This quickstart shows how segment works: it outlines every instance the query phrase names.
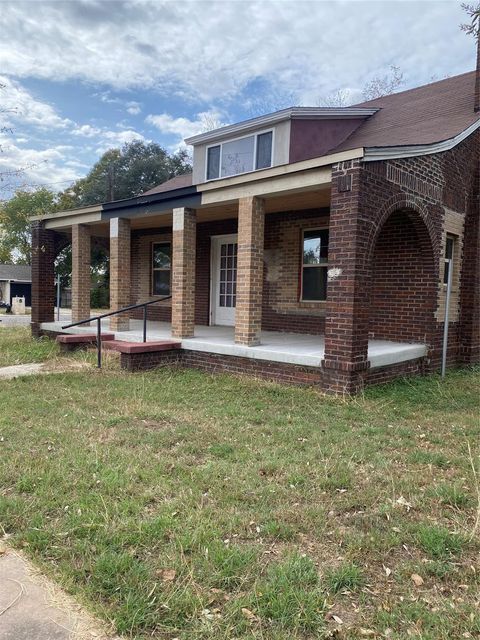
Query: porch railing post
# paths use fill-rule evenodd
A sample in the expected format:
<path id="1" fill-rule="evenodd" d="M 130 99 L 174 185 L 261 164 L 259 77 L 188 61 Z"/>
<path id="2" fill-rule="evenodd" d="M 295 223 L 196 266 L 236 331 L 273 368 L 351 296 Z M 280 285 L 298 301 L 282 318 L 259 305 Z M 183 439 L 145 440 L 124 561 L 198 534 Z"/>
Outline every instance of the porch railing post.
<path id="1" fill-rule="evenodd" d="M 147 305 L 144 305 L 143 310 L 143 340 L 144 344 L 146 342 L 147 330 Z"/>

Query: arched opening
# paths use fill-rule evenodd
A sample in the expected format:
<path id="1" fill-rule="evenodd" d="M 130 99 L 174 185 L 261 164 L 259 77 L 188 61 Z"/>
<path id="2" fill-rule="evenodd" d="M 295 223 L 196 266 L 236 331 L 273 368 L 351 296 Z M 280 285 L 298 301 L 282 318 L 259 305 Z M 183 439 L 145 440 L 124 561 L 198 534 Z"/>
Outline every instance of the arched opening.
<path id="1" fill-rule="evenodd" d="M 418 213 L 407 209 L 394 211 L 383 224 L 377 236 L 371 259 L 371 274 L 369 333 L 371 338 L 405 342 L 430 343 L 437 288 L 434 254 L 428 229 Z"/>

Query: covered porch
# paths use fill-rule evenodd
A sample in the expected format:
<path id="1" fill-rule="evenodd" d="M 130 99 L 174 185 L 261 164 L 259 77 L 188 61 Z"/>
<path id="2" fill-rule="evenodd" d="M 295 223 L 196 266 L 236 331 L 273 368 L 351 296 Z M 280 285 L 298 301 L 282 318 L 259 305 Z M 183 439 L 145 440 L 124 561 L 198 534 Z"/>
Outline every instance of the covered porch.
<path id="1" fill-rule="evenodd" d="M 212 184 L 151 194 L 54 217 L 38 223 L 33 232 L 33 292 L 32 331 L 61 333 L 61 325 L 53 322 L 53 273 L 56 248 L 65 238 L 72 243 L 72 321 L 87 319 L 90 315 L 90 257 L 93 240 L 108 246 L 110 265 L 110 309 L 115 310 L 157 299 L 149 309 L 148 340 L 179 340 L 184 364 L 195 366 L 200 358 L 210 359 L 211 369 L 257 373 L 259 368 L 273 379 L 294 379 L 302 366 L 320 377 L 319 384 L 331 392 L 356 392 L 373 379 L 380 381 L 404 374 L 420 372 L 430 357 L 435 296 L 438 279 L 428 228 L 410 201 L 397 198 L 386 206 L 360 205 L 355 192 L 359 163 L 341 161 L 332 166 L 305 167 L 298 173 L 286 171 L 274 177 L 230 178 Z M 142 339 L 141 309 L 109 318 L 103 327 L 119 340 L 139 343 Z M 373 226 L 363 214 L 363 206 L 378 213 L 378 222 Z M 77 327 L 69 332 L 93 332 L 95 328 Z"/>
<path id="2" fill-rule="evenodd" d="M 259 344 L 255 346 L 245 346 L 235 342 L 235 332 L 233 327 L 219 326 L 206 326 L 196 325 L 193 337 L 181 339 L 181 348 L 186 350 L 290 364 L 308 367 L 321 367 L 325 354 L 325 341 L 324 336 L 261 330 Z M 424 357 L 427 351 L 425 345 L 371 339 L 368 345 L 368 357 L 371 369 L 384 367 Z M 172 328 L 170 323 L 159 321 L 147 321 L 147 341 L 172 340 Z M 130 342 L 141 342 L 143 337 L 143 322 L 139 320 L 130 320 L 130 329 L 115 331 L 115 339 Z M 92 333 L 92 327 L 82 326 L 62 330 L 63 321 L 42 323 L 42 329 L 51 333 L 63 332 L 73 334 Z M 108 332 L 111 328 L 106 318 L 102 323 L 102 331 Z"/>

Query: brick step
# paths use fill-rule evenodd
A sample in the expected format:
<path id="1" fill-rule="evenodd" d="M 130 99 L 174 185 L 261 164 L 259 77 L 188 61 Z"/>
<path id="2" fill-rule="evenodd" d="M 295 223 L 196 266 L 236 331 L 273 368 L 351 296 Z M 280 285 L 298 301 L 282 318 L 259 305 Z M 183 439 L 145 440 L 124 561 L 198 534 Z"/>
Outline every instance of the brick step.
<path id="1" fill-rule="evenodd" d="M 120 352 L 121 353 L 131 354 L 142 353 L 148 353 L 173 350 L 181 348 L 181 342 L 173 340 L 152 341 L 143 343 L 144 342 L 129 342 L 121 340 L 112 340 L 102 343 L 103 348 Z"/>
<path id="2" fill-rule="evenodd" d="M 59 344 L 62 351 L 66 352 L 84 348 L 96 344 L 97 340 L 97 335 L 93 333 L 83 334 L 63 334 L 57 335 L 56 340 Z M 102 342 L 107 341 L 111 341 L 115 337 L 113 333 L 102 333 L 101 338 Z"/>

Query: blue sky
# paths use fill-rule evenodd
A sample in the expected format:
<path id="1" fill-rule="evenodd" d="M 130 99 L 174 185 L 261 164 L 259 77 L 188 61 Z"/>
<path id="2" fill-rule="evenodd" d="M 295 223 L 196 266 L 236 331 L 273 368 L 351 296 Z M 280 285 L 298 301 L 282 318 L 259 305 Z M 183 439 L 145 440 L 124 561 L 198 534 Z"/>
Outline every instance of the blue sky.
<path id="1" fill-rule="evenodd" d="M 135 1 L 11 2 L 2 0 L 0 16 L 0 32 L 7 35 L 0 44 L 0 125 L 9 129 L 0 134 L 0 174 L 22 167 L 26 169 L 20 177 L 5 178 L 0 185 L 0 197 L 8 197 L 16 185 L 47 185 L 56 190 L 66 188 L 72 180 L 85 175 L 104 150 L 134 139 L 154 140 L 173 152 L 183 144 L 183 138 L 219 124 L 234 122 L 293 104 L 318 105 L 336 91 L 345 90 L 351 103 L 361 101 L 363 85 L 374 77 L 387 75 L 392 64 L 399 66 L 405 77 L 404 89 L 474 69 L 475 43 L 458 28 L 466 18 L 459 3 L 451 0 L 393 1 L 256 1 L 226 0 L 222 2 Z"/>

